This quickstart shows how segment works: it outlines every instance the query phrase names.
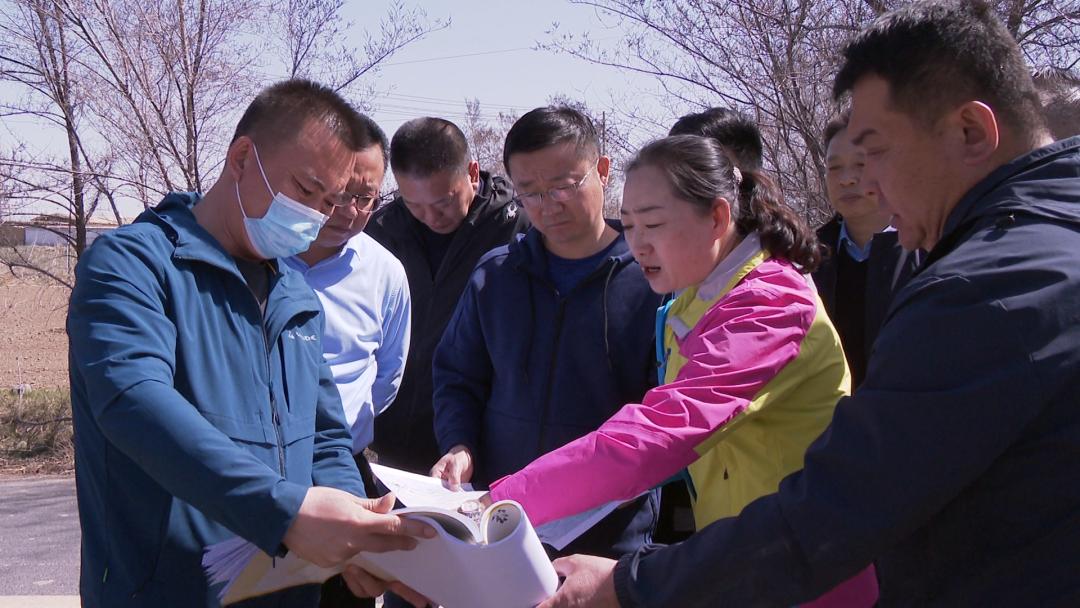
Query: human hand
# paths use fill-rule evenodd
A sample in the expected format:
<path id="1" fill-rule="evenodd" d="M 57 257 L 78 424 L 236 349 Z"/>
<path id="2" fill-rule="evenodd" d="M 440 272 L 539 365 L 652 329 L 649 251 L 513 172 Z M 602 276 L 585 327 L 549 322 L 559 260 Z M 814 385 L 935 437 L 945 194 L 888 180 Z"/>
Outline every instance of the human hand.
<path id="1" fill-rule="evenodd" d="M 614 560 L 584 555 L 574 555 L 569 557 L 558 559 L 553 563 L 556 572 L 565 579 L 554 596 L 544 601 L 536 608 L 618 608 L 619 604 L 615 592 L 613 572 L 616 564 Z"/>
<path id="2" fill-rule="evenodd" d="M 327 487 L 313 487 L 308 489 L 297 515 L 284 536 L 283 543 L 300 557 L 321 567 L 331 567 L 346 561 L 360 551 L 377 552 L 412 549 L 417 545 L 415 538 L 433 538 L 436 532 L 425 523 L 388 514 L 396 501 L 391 493 L 379 499 L 362 499 L 338 489 Z"/>
<path id="3" fill-rule="evenodd" d="M 342 574 L 343 578 L 351 592 L 358 597 L 377 597 L 387 591 L 391 591 L 417 608 L 424 608 L 431 603 L 426 597 L 397 581 L 384 581 L 354 564 L 349 564 Z"/>
<path id="4" fill-rule="evenodd" d="M 453 490 L 461 490 L 461 484 L 469 482 L 473 474 L 473 464 L 472 455 L 469 449 L 463 445 L 459 444 L 451 448 L 431 469 L 430 476 L 444 480 Z"/>

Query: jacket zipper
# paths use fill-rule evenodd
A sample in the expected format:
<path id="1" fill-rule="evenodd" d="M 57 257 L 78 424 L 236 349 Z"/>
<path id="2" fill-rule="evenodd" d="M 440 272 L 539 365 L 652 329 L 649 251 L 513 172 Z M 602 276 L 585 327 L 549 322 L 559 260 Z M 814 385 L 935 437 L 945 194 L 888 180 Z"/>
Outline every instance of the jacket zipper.
<path id="1" fill-rule="evenodd" d="M 587 277 L 582 280 L 564 296 L 558 293 L 554 286 L 544 280 L 543 284 L 547 285 L 557 296 L 557 305 L 554 329 L 555 336 L 548 373 L 547 383 L 541 412 L 540 431 L 537 449 L 537 455 L 545 454 L 543 447 L 546 439 L 552 389 L 556 364 L 558 356 L 558 350 L 561 339 L 561 328 L 564 320 L 566 303 L 570 295 L 591 281 L 610 265 L 618 263 L 609 257 L 608 261 Z"/>
<path id="2" fill-rule="evenodd" d="M 264 345 L 264 350 L 269 387 L 269 392 L 270 406 L 276 438 L 276 445 L 278 453 L 279 467 L 279 472 L 281 476 L 285 477 L 285 463 L 284 442 L 281 427 L 281 420 L 277 405 L 272 377 L 271 366 L 272 365 L 269 342 L 264 320 L 262 327 L 261 335 Z"/>
<path id="3" fill-rule="evenodd" d="M 541 455 L 545 453 L 544 448 L 547 432 L 548 420 L 553 383 L 559 344 L 561 340 L 561 328 L 564 318 L 566 298 L 559 295 L 554 326 L 554 341 L 543 403 L 543 408 L 541 412 L 540 431 L 536 454 Z"/>
<path id="4" fill-rule="evenodd" d="M 260 334 L 263 341 L 269 392 L 271 414 L 276 436 L 276 444 L 278 455 L 279 473 L 283 478 L 285 475 L 285 464 L 284 441 L 281 425 L 281 420 L 277 406 L 272 377 L 272 363 L 270 353 L 270 347 L 266 324 L 265 316 L 259 304 L 258 299 L 246 281 L 242 281 L 248 292 L 251 296 L 256 308 L 260 311 Z M 192 261 L 202 261 L 195 258 L 184 256 L 177 256 L 177 258 Z M 269 304 L 269 296 L 272 288 L 268 280 L 267 301 Z"/>

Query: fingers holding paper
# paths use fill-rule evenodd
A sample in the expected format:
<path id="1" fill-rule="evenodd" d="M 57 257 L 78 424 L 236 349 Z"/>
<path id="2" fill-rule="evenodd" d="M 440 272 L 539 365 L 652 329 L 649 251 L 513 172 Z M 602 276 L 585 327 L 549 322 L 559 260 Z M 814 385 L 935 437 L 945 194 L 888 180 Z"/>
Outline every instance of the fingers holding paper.
<path id="1" fill-rule="evenodd" d="M 286 533 L 282 542 L 300 557 L 319 566 L 330 567 L 348 560 L 360 551 L 377 552 L 413 549 L 416 545 L 416 538 L 433 538 L 436 531 L 419 521 L 404 519 L 388 513 L 394 504 L 393 495 L 387 495 L 380 499 L 361 499 L 341 490 L 325 487 L 313 487 L 308 489 L 299 511 Z"/>
<path id="2" fill-rule="evenodd" d="M 430 476 L 444 480 L 451 489 L 457 490 L 461 489 L 461 484 L 470 482 L 473 472 L 473 463 L 471 451 L 463 445 L 458 444 L 451 448 L 432 468 L 430 472 Z"/>
<path id="3" fill-rule="evenodd" d="M 422 595 L 398 582 L 383 581 L 370 573 L 355 565 L 350 564 L 344 571 L 342 576 L 351 592 L 358 597 L 376 597 L 384 593 L 388 590 L 394 593 L 417 608 L 423 608 L 429 605 L 430 601 Z"/>
<path id="4" fill-rule="evenodd" d="M 376 499 L 361 499 L 352 497 L 367 511 L 361 515 L 360 528 L 361 539 L 367 542 L 358 550 L 372 552 L 382 552 L 413 548 L 416 544 L 415 538 L 433 538 L 436 534 L 432 527 L 420 521 L 389 514 L 395 505 L 396 499 L 392 493 Z"/>
<path id="5" fill-rule="evenodd" d="M 569 557 L 558 559 L 553 564 L 557 573 L 565 579 L 554 596 L 541 603 L 537 608 L 618 608 L 619 604 L 615 592 L 613 572 L 616 564 L 614 560 L 584 555 L 574 555 Z"/>

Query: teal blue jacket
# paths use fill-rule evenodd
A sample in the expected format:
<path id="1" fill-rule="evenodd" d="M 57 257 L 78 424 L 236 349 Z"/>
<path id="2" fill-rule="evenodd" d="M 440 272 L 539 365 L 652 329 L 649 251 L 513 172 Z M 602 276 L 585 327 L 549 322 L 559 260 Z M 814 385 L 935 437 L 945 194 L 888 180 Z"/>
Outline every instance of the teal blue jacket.
<path id="1" fill-rule="evenodd" d="M 205 546 L 237 534 L 273 555 L 283 552 L 282 540 L 310 485 L 333 486 L 363 497 L 362 483 L 352 459 L 351 442 L 338 393 L 323 359 L 321 343 L 324 321 L 319 302 L 301 276 L 281 263 L 272 277 L 264 315 L 230 255 L 196 222 L 191 210 L 199 195 L 173 193 L 134 222 L 98 238 L 78 263 L 67 323 L 79 510 L 82 527 L 81 595 L 84 606 L 217 606 L 216 590 L 210 587 L 200 563 Z M 318 590 L 307 586 L 264 598 L 267 605 L 307 606 L 317 604 Z"/>

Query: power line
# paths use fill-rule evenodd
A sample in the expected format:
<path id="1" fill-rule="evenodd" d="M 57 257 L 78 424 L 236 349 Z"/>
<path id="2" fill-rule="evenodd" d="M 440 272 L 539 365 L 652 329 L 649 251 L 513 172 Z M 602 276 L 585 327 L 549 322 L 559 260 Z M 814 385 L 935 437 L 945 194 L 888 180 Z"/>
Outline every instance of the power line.
<path id="1" fill-rule="evenodd" d="M 464 105 L 440 107 L 436 108 L 396 103 L 388 103 L 382 104 L 376 103 L 372 105 L 376 111 L 393 110 L 416 113 L 419 115 L 428 114 L 435 112 L 445 114 L 464 115 L 470 114 Z M 507 112 L 497 112 L 482 109 L 479 113 L 482 116 L 488 116 L 496 119 L 500 113 L 504 114 Z"/>
<path id="2" fill-rule="evenodd" d="M 390 100 L 383 102 L 374 101 L 371 105 L 378 108 L 395 108 L 413 111 L 424 112 L 442 112 L 463 113 L 467 113 L 467 107 L 465 103 L 448 104 L 425 104 L 421 102 L 412 102 L 404 101 Z M 524 112 L 526 110 L 517 108 L 507 109 L 488 108 L 481 103 L 480 108 L 480 113 L 485 114 L 496 115 L 501 112 L 502 113 Z"/>
<path id="3" fill-rule="evenodd" d="M 517 52 L 525 50 L 533 50 L 533 47 L 517 47 L 515 48 L 505 49 L 462 54 L 421 59 L 386 63 L 381 65 L 386 67 L 431 62 L 486 55 L 503 54 L 513 52 Z"/>
<path id="4" fill-rule="evenodd" d="M 461 99 L 453 99 L 421 96 L 398 93 L 387 93 L 380 96 L 382 97 L 422 103 L 439 104 L 451 104 L 460 106 L 472 98 L 464 97 Z M 525 107 L 521 105 L 506 104 L 480 101 L 482 107 L 503 109 L 510 110 L 521 110 Z"/>

